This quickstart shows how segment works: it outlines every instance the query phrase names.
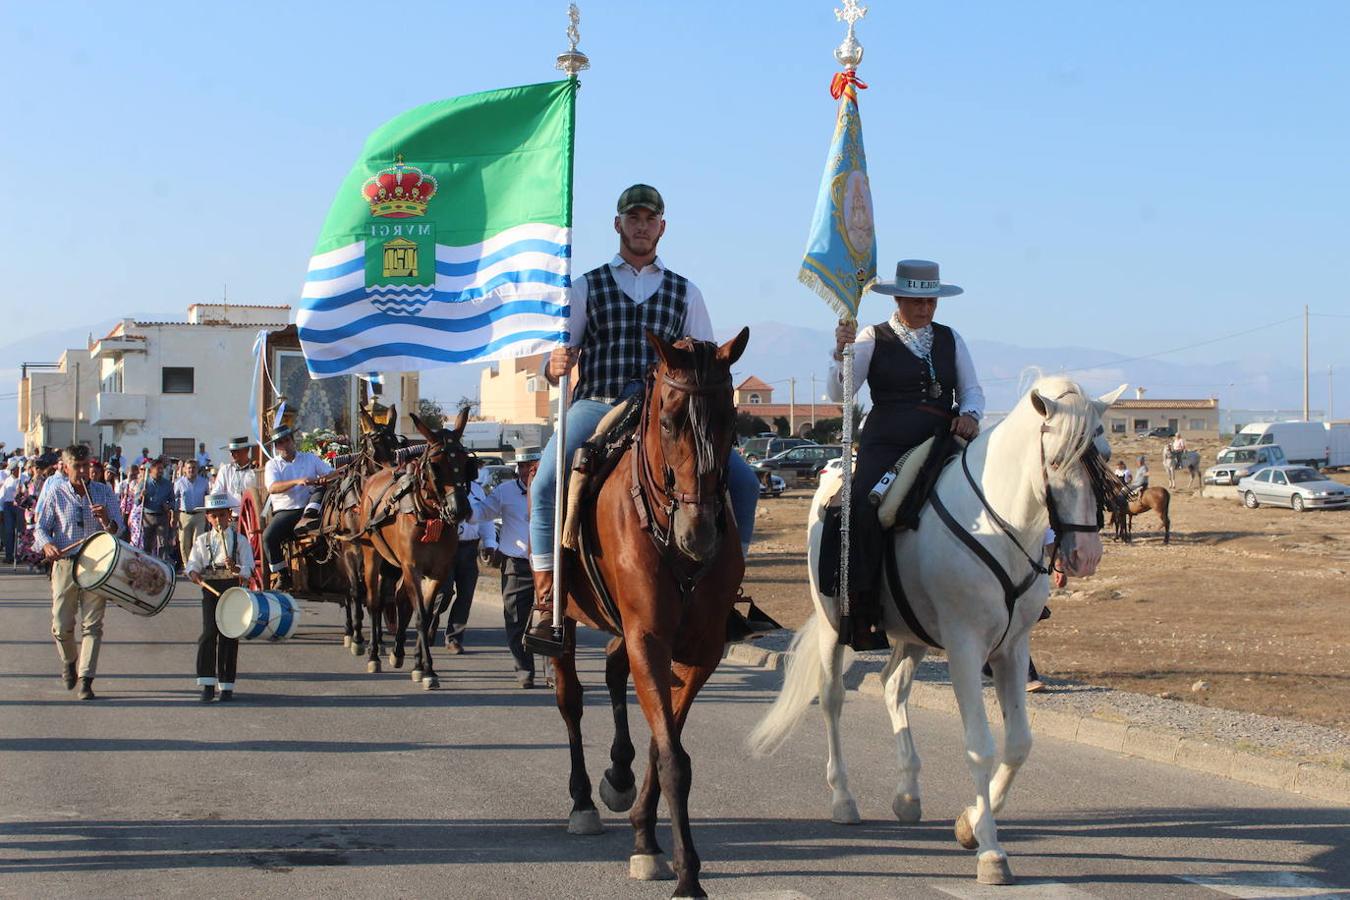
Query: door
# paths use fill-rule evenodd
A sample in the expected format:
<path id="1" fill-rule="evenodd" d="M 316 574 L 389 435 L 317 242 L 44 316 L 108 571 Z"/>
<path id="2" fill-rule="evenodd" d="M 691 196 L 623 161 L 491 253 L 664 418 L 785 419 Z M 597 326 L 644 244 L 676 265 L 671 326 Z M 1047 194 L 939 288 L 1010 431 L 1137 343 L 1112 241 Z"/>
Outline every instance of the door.
<path id="1" fill-rule="evenodd" d="M 1180 420 L 1177 418 L 1168 418 L 1168 426 L 1174 436 L 1176 434 L 1180 431 Z"/>
<path id="2" fill-rule="evenodd" d="M 1272 470 L 1269 493 L 1272 503 L 1283 505 L 1289 505 L 1292 490 L 1283 471 Z"/>

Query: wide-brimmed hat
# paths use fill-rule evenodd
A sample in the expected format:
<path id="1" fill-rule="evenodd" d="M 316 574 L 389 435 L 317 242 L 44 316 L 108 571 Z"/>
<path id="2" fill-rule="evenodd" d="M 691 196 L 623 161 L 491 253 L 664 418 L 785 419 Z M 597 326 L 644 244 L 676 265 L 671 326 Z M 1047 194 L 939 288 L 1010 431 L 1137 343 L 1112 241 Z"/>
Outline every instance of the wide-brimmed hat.
<path id="1" fill-rule="evenodd" d="M 514 463 L 518 464 L 538 461 L 542 458 L 542 454 L 539 448 L 535 447 L 519 448 L 515 454 Z"/>
<path id="2" fill-rule="evenodd" d="M 908 259 L 897 262 L 895 281 L 878 281 L 871 286 L 872 291 L 892 296 L 922 298 L 934 298 L 954 296 L 963 293 L 963 289 L 959 286 L 941 283 L 938 263 L 925 260 Z"/>
<path id="3" fill-rule="evenodd" d="M 228 444 L 220 448 L 228 451 L 232 451 L 242 449 L 247 449 L 257 445 L 249 436 L 233 437 Z"/>
<path id="4" fill-rule="evenodd" d="M 267 443 L 274 444 L 288 437 L 294 437 L 294 431 L 288 426 L 283 425 L 274 432 Z"/>
<path id="5" fill-rule="evenodd" d="M 230 494 L 222 492 L 223 493 L 210 493 L 205 496 L 202 506 L 192 510 L 192 512 L 207 512 L 217 510 L 233 510 L 237 505 L 233 498 Z"/>

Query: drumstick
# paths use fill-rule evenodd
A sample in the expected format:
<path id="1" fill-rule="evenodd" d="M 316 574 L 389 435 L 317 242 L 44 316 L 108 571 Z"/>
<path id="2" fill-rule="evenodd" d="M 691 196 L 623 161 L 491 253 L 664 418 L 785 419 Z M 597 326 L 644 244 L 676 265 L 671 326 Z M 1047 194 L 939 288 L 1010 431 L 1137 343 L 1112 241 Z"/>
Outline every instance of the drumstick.
<path id="1" fill-rule="evenodd" d="M 204 581 L 201 583 L 201 587 L 214 595 L 218 598 L 221 598 L 221 593 Z"/>

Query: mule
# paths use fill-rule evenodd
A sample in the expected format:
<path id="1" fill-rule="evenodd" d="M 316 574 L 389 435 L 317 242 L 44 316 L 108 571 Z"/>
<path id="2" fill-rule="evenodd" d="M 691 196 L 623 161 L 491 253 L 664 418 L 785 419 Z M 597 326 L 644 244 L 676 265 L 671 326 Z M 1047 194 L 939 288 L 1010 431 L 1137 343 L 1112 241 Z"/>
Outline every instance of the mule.
<path id="1" fill-rule="evenodd" d="M 562 656 L 554 660 L 557 705 L 567 727 L 571 761 L 569 833 L 594 835 L 603 831 L 585 765 L 581 727 L 583 691 L 575 667 L 575 622 L 615 635 L 606 648 L 606 680 L 615 726 L 610 762 L 598 790 L 611 811 L 627 811 L 636 836 L 628 874 L 636 880 L 676 879 L 675 897 L 705 897 L 699 878 L 701 863 L 693 843 L 688 807 L 692 765 L 681 738 L 692 703 L 722 658 L 728 618 L 744 573 L 744 558 L 726 487 L 726 466 L 735 436 L 735 413 L 730 369 L 749 341 L 747 328 L 722 346 L 686 338 L 673 345 L 646 333 L 659 361 L 648 376 L 636 433 L 593 499 L 583 505 L 580 554 L 593 549 L 587 574 L 578 551 L 564 555 L 567 622 Z M 651 733 L 646 774 L 639 793 L 632 767 L 635 754 L 628 727 L 627 686 L 630 675 Z M 673 833 L 673 872 L 656 839 L 658 801 L 665 794 Z"/>
<path id="2" fill-rule="evenodd" d="M 1159 486 L 1147 488 L 1128 497 L 1122 496 L 1111 510 L 1111 525 L 1114 529 L 1117 538 L 1129 542 L 1132 538 L 1133 520 L 1134 516 L 1149 510 L 1156 511 L 1164 530 L 1163 543 L 1170 544 L 1170 494 L 1168 490 Z"/>
<path id="3" fill-rule="evenodd" d="M 395 667 L 401 667 L 403 642 L 410 615 L 416 614 L 416 660 L 411 676 L 429 691 L 440 687 L 431 656 L 432 601 L 451 574 L 458 542 L 458 523 L 471 515 L 467 492 L 468 481 L 473 477 L 474 463 L 460 441 L 468 416 L 468 407 L 461 409 L 452 430 L 432 430 L 415 415 L 412 422 L 426 441 L 426 450 L 404 469 L 385 468 L 365 480 L 358 515 L 367 606 L 373 624 L 367 671 L 380 672 L 384 623 L 381 614 L 380 578 L 385 567 L 398 571 L 400 592 L 408 601 L 399 605 L 394 650 L 389 662 Z"/>
<path id="4" fill-rule="evenodd" d="M 977 879 L 994 885 L 1013 882 L 1007 855 L 998 842 L 995 818 L 1032 746 L 1024 689 L 1029 658 L 1028 637 L 1049 595 L 1049 570 L 1056 565 L 1072 576 L 1092 575 L 1101 560 L 1101 510 L 1113 481 L 1104 464 L 1111 451 L 1100 426 L 1101 414 L 1125 388 L 1094 401 L 1068 378 L 1041 378 L 1006 419 L 968 444 L 961 457 L 944 468 L 914 531 L 892 532 L 888 546 L 911 615 L 935 646 L 944 647 L 963 726 L 965 751 L 976 797 L 957 817 L 956 834 L 963 847 L 977 850 Z M 839 602 L 819 589 L 818 572 L 826 509 L 838 477 L 818 488 L 808 519 L 808 557 L 815 614 L 794 637 L 782 691 L 747 741 L 756 756 L 773 752 L 783 743 L 815 697 L 820 696 L 827 734 L 826 781 L 832 792 L 831 819 L 838 824 L 858 824 L 860 817 L 842 754 L 840 719 L 844 698 L 843 674 L 853 657 L 838 642 Z M 900 772 L 891 809 L 901 823 L 921 820 L 920 762 L 911 737 L 906 703 L 915 671 L 929 648 L 900 613 L 891 577 L 883 579 L 884 626 L 894 649 L 882 673 L 884 699 L 896 738 Z M 980 668 L 990 662 L 1004 722 L 1003 756 L 995 774 L 995 747 L 984 704 Z M 1055 527 L 1057 562 L 1044 563 L 1041 547 L 1047 525 Z"/>
<path id="5" fill-rule="evenodd" d="M 1169 482 L 1168 487 L 1172 490 L 1176 490 L 1176 472 L 1183 469 L 1188 472 L 1189 479 L 1186 491 L 1194 490 L 1195 482 L 1201 480 L 1203 489 L 1203 480 L 1200 470 L 1200 454 L 1196 451 L 1175 451 L 1169 446 L 1164 449 L 1164 466 Z"/>

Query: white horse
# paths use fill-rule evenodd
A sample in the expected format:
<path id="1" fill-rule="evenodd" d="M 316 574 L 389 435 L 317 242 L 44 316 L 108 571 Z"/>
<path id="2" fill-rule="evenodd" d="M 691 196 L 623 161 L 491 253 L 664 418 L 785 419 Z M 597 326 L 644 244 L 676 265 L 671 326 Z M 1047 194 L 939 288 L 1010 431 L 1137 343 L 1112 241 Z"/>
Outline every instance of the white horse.
<path id="1" fill-rule="evenodd" d="M 1164 468 L 1166 472 L 1170 489 L 1176 490 L 1176 484 L 1175 473 L 1182 468 L 1189 473 L 1189 478 L 1187 490 L 1194 490 L 1195 481 L 1200 477 L 1200 454 L 1196 451 L 1175 451 L 1169 446 L 1164 449 Z"/>
<path id="2" fill-rule="evenodd" d="M 1061 562 L 1068 575 L 1092 575 L 1101 560 L 1099 502 L 1085 458 L 1093 447 L 1105 461 L 1111 452 L 1100 427 L 1100 416 L 1125 388 L 1094 401 L 1068 378 L 1041 378 L 1005 420 L 969 444 L 964 457 L 945 468 L 933 492 L 954 522 L 1003 570 L 1001 576 L 949 527 L 932 502 L 924 510 L 916 530 L 902 533 L 891 543 L 903 589 L 921 629 L 947 651 L 951 680 L 963 722 L 966 757 L 976 790 L 975 802 L 956 820 L 956 839 L 969 849 L 978 849 L 977 878 L 982 883 L 1005 884 L 1013 882 L 1006 854 L 998 843 L 994 819 L 1032 745 L 1024 689 L 1029 657 L 1028 635 L 1048 597 L 1049 582 L 1040 552 L 1047 525 L 1056 524 Z M 772 707 L 747 740 L 755 756 L 773 752 L 787 737 L 814 698 L 821 696 L 828 742 L 826 780 L 832 792 L 832 822 L 855 825 L 860 819 L 842 755 L 840 719 L 844 698 L 843 676 L 853 655 L 838 643 L 838 600 L 819 591 L 817 566 L 830 485 L 819 488 L 808 517 L 808 559 L 816 613 L 794 637 L 783 688 Z M 885 700 L 897 743 L 900 775 L 891 810 L 902 823 L 920 820 L 919 760 L 910 734 L 906 704 L 915 670 L 929 648 L 904 622 L 894 602 L 884 602 L 886 632 L 895 649 L 882 673 Z M 1002 762 L 994 774 L 995 747 L 983 700 L 981 667 L 989 660 L 1005 724 Z M 882 579 L 884 597 L 891 597 L 889 579 Z"/>

